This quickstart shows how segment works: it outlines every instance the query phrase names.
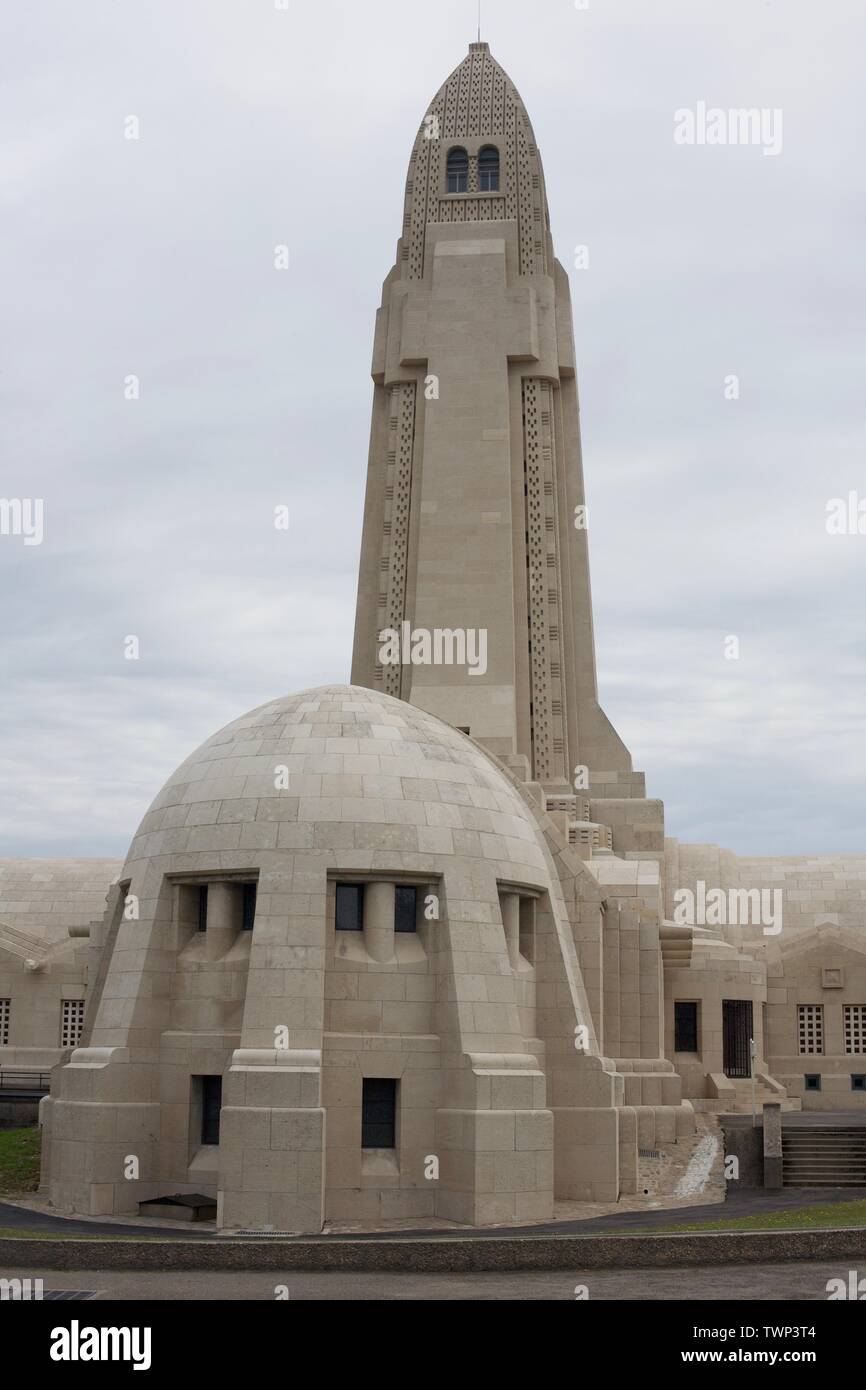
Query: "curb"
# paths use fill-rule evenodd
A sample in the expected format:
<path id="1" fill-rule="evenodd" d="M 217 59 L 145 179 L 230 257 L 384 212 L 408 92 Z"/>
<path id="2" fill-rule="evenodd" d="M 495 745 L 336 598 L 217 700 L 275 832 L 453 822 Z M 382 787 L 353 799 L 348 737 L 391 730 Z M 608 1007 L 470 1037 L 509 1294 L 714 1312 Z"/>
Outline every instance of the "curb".
<path id="1" fill-rule="evenodd" d="M 249 1270 L 438 1273 L 472 1273 L 547 1270 L 625 1269 L 762 1264 L 803 1261 L 866 1259 L 866 1228 L 843 1230 L 713 1233 L 675 1235 L 503 1237 L 478 1240 L 438 1238 L 377 1241 L 336 1238 L 316 1241 L 270 1239 L 266 1241 L 221 1239 L 196 1241 L 116 1238 L 111 1240 L 0 1239 L 0 1269 L 177 1271 L 190 1270 Z"/>

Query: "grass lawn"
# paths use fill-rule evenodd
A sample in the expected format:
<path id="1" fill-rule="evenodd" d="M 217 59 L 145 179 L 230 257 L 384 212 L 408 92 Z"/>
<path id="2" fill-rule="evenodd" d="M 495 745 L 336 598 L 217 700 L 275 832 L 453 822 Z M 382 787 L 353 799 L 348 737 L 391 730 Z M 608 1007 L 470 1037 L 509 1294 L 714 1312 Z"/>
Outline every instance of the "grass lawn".
<path id="1" fill-rule="evenodd" d="M 702 1222 L 677 1223 L 649 1228 L 636 1227 L 620 1234 L 694 1233 L 720 1231 L 748 1231 L 797 1230 L 858 1227 L 866 1225 L 866 1198 L 847 1202 L 819 1203 L 803 1207 L 743 1217 Z"/>
<path id="2" fill-rule="evenodd" d="M 38 1189 L 40 1166 L 40 1131 L 37 1126 L 23 1129 L 0 1130 L 0 1197 L 32 1192 Z"/>

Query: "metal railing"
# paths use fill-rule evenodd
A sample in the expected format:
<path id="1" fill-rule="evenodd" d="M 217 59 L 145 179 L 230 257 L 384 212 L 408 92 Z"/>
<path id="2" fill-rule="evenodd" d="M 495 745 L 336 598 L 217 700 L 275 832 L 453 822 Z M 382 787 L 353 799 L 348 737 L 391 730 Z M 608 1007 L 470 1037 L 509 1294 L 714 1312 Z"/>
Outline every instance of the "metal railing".
<path id="1" fill-rule="evenodd" d="M 0 1068 L 0 1090 L 21 1090 L 50 1092 L 50 1072 L 44 1071 L 29 1071 Z"/>

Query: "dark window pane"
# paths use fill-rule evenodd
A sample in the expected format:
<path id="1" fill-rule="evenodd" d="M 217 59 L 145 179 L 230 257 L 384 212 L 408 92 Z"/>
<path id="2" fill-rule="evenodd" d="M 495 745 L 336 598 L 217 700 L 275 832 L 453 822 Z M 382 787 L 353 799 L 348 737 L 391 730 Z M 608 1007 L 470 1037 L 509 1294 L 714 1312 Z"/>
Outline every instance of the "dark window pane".
<path id="1" fill-rule="evenodd" d="M 207 898 L 208 890 L 206 885 L 199 888 L 198 912 L 198 931 L 205 931 L 207 923 Z"/>
<path id="2" fill-rule="evenodd" d="M 675 1052 L 698 1052 L 697 1025 L 697 1003 L 691 1002 L 676 1002 L 675 1007 Z"/>
<path id="3" fill-rule="evenodd" d="M 336 929 L 344 931 L 363 931 L 363 885 L 337 884 L 335 893 L 336 903 Z"/>
<path id="4" fill-rule="evenodd" d="M 821 1091 L 821 1078 L 820 1074 L 807 1074 L 804 1079 L 805 1081 L 805 1089 L 808 1091 Z"/>
<path id="5" fill-rule="evenodd" d="M 469 156 L 464 148 L 455 148 L 449 152 L 447 165 L 448 193 L 459 193 L 468 191 Z"/>
<path id="6" fill-rule="evenodd" d="M 253 931 L 256 906 L 257 887 L 255 883 L 242 884 L 243 897 L 242 916 L 242 930 Z"/>
<path id="7" fill-rule="evenodd" d="M 521 898 L 519 905 L 519 936 L 518 947 L 520 956 L 530 964 L 534 964 L 535 958 L 535 901 L 530 898 Z"/>
<path id="8" fill-rule="evenodd" d="M 408 933 L 415 932 L 417 928 L 417 891 L 415 887 L 397 886 L 395 890 L 395 921 L 394 928 L 396 933 Z"/>
<path id="9" fill-rule="evenodd" d="M 481 191 L 498 191 L 500 187 L 500 158 L 498 149 L 488 145 L 481 150 L 478 163 L 479 173 L 479 186 Z"/>
<path id="10" fill-rule="evenodd" d="M 219 1141 L 222 1077 L 218 1076 L 205 1075 L 200 1078 L 201 1084 L 202 1113 L 201 1136 L 201 1143 L 208 1145 L 218 1145 Z"/>
<path id="11" fill-rule="evenodd" d="M 866 1091 L 866 1075 L 861 1074 L 857 1075 L 852 1075 L 851 1079 L 852 1085 L 852 1090 L 862 1091 Z"/>
<path id="12" fill-rule="evenodd" d="M 362 1148 L 395 1148 L 396 1122 L 396 1101 L 397 1083 L 396 1079 L 368 1078 L 363 1080 L 362 1107 Z"/>

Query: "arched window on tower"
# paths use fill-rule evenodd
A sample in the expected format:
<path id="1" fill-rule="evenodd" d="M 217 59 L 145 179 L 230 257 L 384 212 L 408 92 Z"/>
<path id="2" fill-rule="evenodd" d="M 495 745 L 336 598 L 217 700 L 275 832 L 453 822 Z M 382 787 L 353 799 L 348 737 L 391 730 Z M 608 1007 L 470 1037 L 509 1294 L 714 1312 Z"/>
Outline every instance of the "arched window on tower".
<path id="1" fill-rule="evenodd" d="M 448 193 L 464 193 L 468 191 L 469 155 L 463 147 L 455 147 L 448 153 L 447 172 Z"/>
<path id="2" fill-rule="evenodd" d="M 479 187 L 481 192 L 497 192 L 500 188 L 500 157 L 499 150 L 492 146 L 486 146 L 481 149 L 478 159 Z"/>

